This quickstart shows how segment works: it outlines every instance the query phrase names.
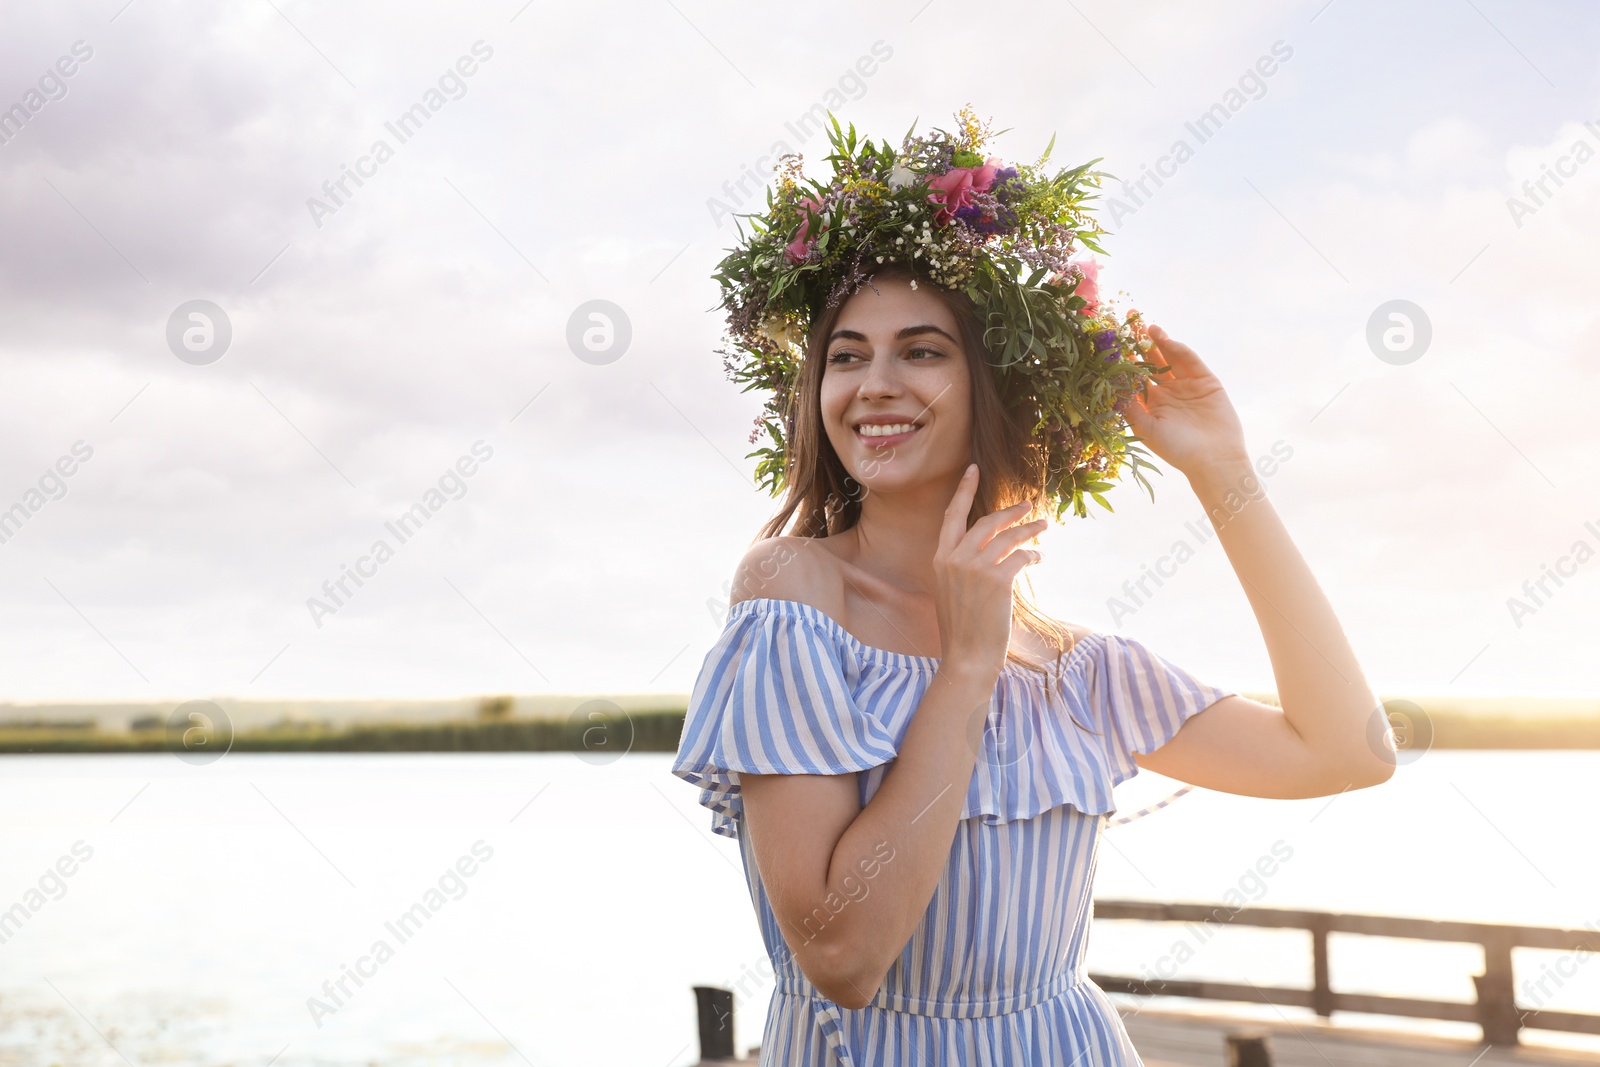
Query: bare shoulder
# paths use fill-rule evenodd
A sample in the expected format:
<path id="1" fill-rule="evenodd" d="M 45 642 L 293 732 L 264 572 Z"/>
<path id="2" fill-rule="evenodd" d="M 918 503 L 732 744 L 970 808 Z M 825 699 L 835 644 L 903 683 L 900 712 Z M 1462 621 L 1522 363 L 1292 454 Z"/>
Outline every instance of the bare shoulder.
<path id="1" fill-rule="evenodd" d="M 1091 627 L 1048 616 L 1050 622 L 1062 632 L 1064 647 L 1061 654 L 1068 656 L 1077 645 L 1091 636 L 1094 632 Z M 1035 634 L 1025 627 L 1019 627 L 1020 635 L 1028 645 L 1029 650 L 1038 662 L 1047 662 L 1055 659 L 1057 654 L 1054 649 L 1047 646 L 1042 635 Z"/>
<path id="2" fill-rule="evenodd" d="M 815 538 L 784 535 L 759 541 L 748 550 L 736 568 L 731 585 L 730 604 L 750 599 L 763 598 L 800 601 L 832 614 L 842 599 L 843 583 L 835 556 Z"/>
<path id="3" fill-rule="evenodd" d="M 1093 635 L 1094 631 L 1092 627 L 1063 620 L 1055 619 L 1054 622 L 1070 634 L 1071 641 L 1075 644 Z"/>

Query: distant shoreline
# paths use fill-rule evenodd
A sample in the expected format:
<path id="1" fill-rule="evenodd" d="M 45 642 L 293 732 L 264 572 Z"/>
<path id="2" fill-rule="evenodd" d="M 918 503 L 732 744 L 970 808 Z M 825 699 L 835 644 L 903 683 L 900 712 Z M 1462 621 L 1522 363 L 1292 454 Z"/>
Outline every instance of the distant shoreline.
<path id="1" fill-rule="evenodd" d="M 478 718 L 463 717 L 456 707 L 457 717 L 421 719 L 290 719 L 262 722 L 259 715 L 239 715 L 229 752 L 569 752 L 601 755 L 632 751 L 673 752 L 678 748 L 685 712 L 684 706 L 648 706 L 646 697 L 626 701 L 640 706 L 631 709 L 607 698 L 583 698 L 565 715 L 519 716 L 505 699 L 480 702 Z M 1457 750 L 1600 750 L 1600 715 L 1498 714 L 1436 707 L 1425 712 L 1426 722 L 1396 733 L 1402 748 Z M 179 751 L 181 747 L 161 715 L 151 714 L 135 720 L 141 729 L 106 729 L 98 719 L 0 718 L 0 754 L 129 753 Z"/>
<path id="2" fill-rule="evenodd" d="M 414 723 L 359 723 L 336 727 L 325 723 L 283 723 L 237 733 L 226 751 L 299 753 L 312 752 L 588 752 L 598 756 L 627 751 L 676 751 L 685 713 L 669 710 L 616 715 L 603 722 L 592 720 L 543 719 Z M 0 723 L 0 754 L 64 754 L 180 752 L 183 746 L 164 728 L 106 733 L 89 724 L 69 728 L 57 724 L 22 726 Z"/>

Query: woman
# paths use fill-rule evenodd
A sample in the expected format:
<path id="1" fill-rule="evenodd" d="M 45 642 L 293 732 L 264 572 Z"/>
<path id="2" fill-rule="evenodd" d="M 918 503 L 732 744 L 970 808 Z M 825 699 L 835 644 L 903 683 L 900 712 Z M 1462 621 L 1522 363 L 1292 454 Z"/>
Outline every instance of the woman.
<path id="1" fill-rule="evenodd" d="M 737 567 L 728 622 L 696 681 L 673 773 L 700 786 L 716 832 L 737 838 L 776 984 L 761 1045 L 761 1063 L 852 1065 L 890 1063 L 1139 1065 L 1114 1006 L 1084 972 L 1091 883 L 1114 786 L 1144 767 L 1207 788 L 1260 797 L 1313 798 L 1388 780 L 1394 759 L 1368 739 L 1378 705 L 1325 598 L 1254 479 L 1240 424 L 1219 381 L 1192 350 L 1152 326 L 1150 351 L 1172 370 L 1124 410 L 1129 427 L 1188 482 L 1219 526 L 1219 538 L 1254 607 L 1272 661 L 1282 710 L 1203 683 L 1130 638 L 1059 624 L 1036 613 L 1015 587 L 1020 571 L 1041 558 L 1028 545 L 1041 531 L 1038 470 L 1029 463 L 1029 423 L 1006 405 L 971 301 L 912 264 L 888 263 L 849 297 L 813 318 L 795 393 L 788 503 Z M 841 470 L 859 490 L 841 505 L 831 489 Z M 799 535 L 775 536 L 799 507 Z"/>

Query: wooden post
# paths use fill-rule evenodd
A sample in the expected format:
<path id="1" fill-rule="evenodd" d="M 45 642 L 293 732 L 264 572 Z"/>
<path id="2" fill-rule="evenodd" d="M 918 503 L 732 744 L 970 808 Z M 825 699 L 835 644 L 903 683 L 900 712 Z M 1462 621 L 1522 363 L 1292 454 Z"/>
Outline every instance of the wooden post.
<path id="1" fill-rule="evenodd" d="M 1309 926 L 1313 941 L 1313 970 L 1312 1005 L 1314 1011 L 1321 1017 L 1330 1018 L 1333 1008 L 1333 996 L 1331 988 L 1328 942 L 1330 918 L 1326 913 L 1312 916 Z"/>
<path id="2" fill-rule="evenodd" d="M 1485 962 L 1484 974 L 1472 976 L 1477 989 L 1477 1008 L 1483 1041 L 1488 1044 L 1514 1046 L 1518 1044 L 1521 1021 L 1515 1002 L 1514 976 L 1511 952 L 1513 939 L 1506 933 L 1501 931 L 1489 931 L 1482 942 Z"/>
<path id="3" fill-rule="evenodd" d="M 734 1059 L 733 1005 L 733 991 L 717 987 L 693 986 L 697 1001 L 700 1060 Z"/>
<path id="4" fill-rule="evenodd" d="M 1272 1059 L 1266 1036 L 1263 1032 L 1234 1031 L 1226 1035 L 1226 1059 L 1227 1067 L 1271 1067 Z"/>

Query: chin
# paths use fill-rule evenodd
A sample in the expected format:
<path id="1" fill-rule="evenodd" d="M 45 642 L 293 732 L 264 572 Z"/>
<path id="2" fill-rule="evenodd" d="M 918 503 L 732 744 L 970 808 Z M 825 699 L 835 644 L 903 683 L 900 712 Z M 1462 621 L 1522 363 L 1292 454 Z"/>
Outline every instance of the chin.
<path id="1" fill-rule="evenodd" d="M 850 476 L 869 490 L 881 493 L 893 493 L 917 488 L 934 480 L 934 475 L 922 470 L 895 469 L 887 466 L 876 469 L 869 463 L 857 464 Z"/>

